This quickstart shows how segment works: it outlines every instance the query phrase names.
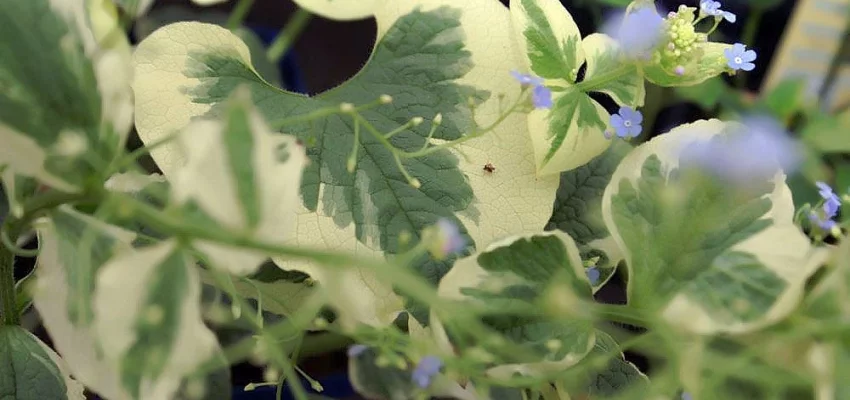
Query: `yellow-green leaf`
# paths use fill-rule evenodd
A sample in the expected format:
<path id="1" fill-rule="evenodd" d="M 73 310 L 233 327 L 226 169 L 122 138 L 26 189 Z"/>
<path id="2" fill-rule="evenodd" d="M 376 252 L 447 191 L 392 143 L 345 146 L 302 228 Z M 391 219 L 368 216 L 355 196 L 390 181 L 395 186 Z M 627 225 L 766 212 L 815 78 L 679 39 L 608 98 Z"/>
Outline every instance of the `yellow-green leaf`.
<path id="1" fill-rule="evenodd" d="M 823 253 L 811 247 L 808 239 L 793 222 L 794 210 L 791 194 L 778 163 L 773 179 L 754 179 L 746 189 L 738 190 L 706 177 L 698 179 L 679 168 L 680 158 L 686 146 L 703 144 L 738 132 L 739 125 L 712 120 L 681 126 L 638 147 L 622 160 L 604 194 L 602 208 L 606 225 L 624 253 L 629 270 L 629 304 L 637 307 L 660 310 L 670 322 L 697 333 L 744 332 L 776 322 L 793 310 L 800 299 L 806 279 L 824 260 Z"/>
<path id="2" fill-rule="evenodd" d="M 213 332 L 207 328 L 201 317 L 200 300 L 201 283 L 193 260 L 173 240 L 120 255 L 105 265 L 99 274 L 94 296 L 95 316 L 94 326 L 104 357 L 115 361 L 114 366 L 120 377 L 121 389 L 135 399 L 170 399 L 180 387 L 183 380 L 194 373 L 197 368 L 219 355 L 219 345 Z"/>
<path id="3" fill-rule="evenodd" d="M 319 15 L 325 18 L 344 21 L 362 19 L 372 16 L 375 11 L 385 0 L 294 0 L 296 4 L 311 12 Z"/>

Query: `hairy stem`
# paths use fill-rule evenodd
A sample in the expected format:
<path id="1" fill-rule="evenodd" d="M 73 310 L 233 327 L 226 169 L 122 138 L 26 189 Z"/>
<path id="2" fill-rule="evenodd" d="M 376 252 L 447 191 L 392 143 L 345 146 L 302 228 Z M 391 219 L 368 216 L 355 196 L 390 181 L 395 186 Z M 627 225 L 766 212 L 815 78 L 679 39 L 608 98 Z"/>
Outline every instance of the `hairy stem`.
<path id="1" fill-rule="evenodd" d="M 2 315 L 3 326 L 18 325 L 20 322 L 16 300 L 14 272 L 14 254 L 4 246 L 0 246 L 0 308 L 0 315 Z"/>

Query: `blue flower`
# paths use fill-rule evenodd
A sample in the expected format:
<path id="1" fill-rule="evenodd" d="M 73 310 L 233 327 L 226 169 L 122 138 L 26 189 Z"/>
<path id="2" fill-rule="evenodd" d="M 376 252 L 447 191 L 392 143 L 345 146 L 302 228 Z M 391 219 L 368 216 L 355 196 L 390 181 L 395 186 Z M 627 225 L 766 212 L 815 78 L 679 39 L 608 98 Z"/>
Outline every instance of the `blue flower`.
<path id="1" fill-rule="evenodd" d="M 347 351 L 347 353 L 348 357 L 353 358 L 354 358 L 360 355 L 368 349 L 368 347 L 364 345 L 360 344 L 357 344 L 350 346 Z"/>
<path id="2" fill-rule="evenodd" d="M 822 206 L 823 214 L 812 211 L 809 215 L 809 219 L 823 229 L 828 231 L 833 229 L 836 225 L 835 218 L 841 205 L 841 201 L 830 186 L 823 182 L 815 182 L 819 190 L 819 195 L 825 200 Z"/>
<path id="3" fill-rule="evenodd" d="M 591 267 L 586 269 L 586 274 L 591 285 L 596 285 L 599 281 L 601 274 L 598 268 L 594 267 Z"/>
<path id="4" fill-rule="evenodd" d="M 802 158 L 798 146 L 787 134 L 782 126 L 771 117 L 751 116 L 742 121 L 744 125 L 741 129 L 717 136 L 708 141 L 701 141 L 689 144 L 680 154 L 680 165 L 704 169 L 726 180 L 746 186 L 754 179 L 772 179 L 780 168 L 787 173 L 794 172 L 799 165 Z"/>
<path id="5" fill-rule="evenodd" d="M 431 383 L 433 376 L 438 374 L 442 366 L 442 361 L 435 356 L 426 356 L 421 359 L 412 373 L 412 381 L 421 388 L 427 388 Z"/>
<path id="6" fill-rule="evenodd" d="M 724 54 L 727 60 L 727 66 L 734 70 L 739 70 L 750 71 L 754 69 L 755 65 L 752 61 L 756 60 L 757 56 L 756 52 L 753 50 L 746 50 L 746 46 L 740 43 L 735 43 L 732 48 L 728 48 L 724 50 Z"/>
<path id="7" fill-rule="evenodd" d="M 433 256 L 438 259 L 443 259 L 453 254 L 461 252 L 465 249 L 467 244 L 465 239 L 462 235 L 458 226 L 453 222 L 447 218 L 440 218 L 435 225 L 436 232 L 436 236 L 430 250 Z"/>
<path id="8" fill-rule="evenodd" d="M 649 59 L 654 48 L 659 42 L 662 37 L 664 20 L 653 7 L 642 7 L 627 15 L 621 14 L 610 17 L 603 26 L 603 32 L 616 39 L 625 55 L 631 58 Z"/>
<path id="9" fill-rule="evenodd" d="M 621 107 L 618 114 L 611 115 L 610 120 L 610 125 L 615 129 L 617 137 L 624 138 L 630 138 L 638 136 L 642 130 L 641 124 L 643 120 L 643 117 L 641 113 L 629 107 Z"/>
<path id="10" fill-rule="evenodd" d="M 511 71 L 511 75 L 523 86 L 539 86 L 543 84 L 543 79 L 538 77 L 533 76 L 529 74 L 523 74 L 516 71 Z"/>
<path id="11" fill-rule="evenodd" d="M 542 85 L 538 85 L 533 88 L 532 95 L 532 101 L 536 109 L 537 108 L 551 108 L 553 103 L 552 100 L 552 93 L 550 89 Z"/>
<path id="12" fill-rule="evenodd" d="M 826 216 L 822 217 L 816 212 L 810 212 L 809 216 L 809 220 L 818 225 L 822 229 L 826 231 L 830 231 L 837 225 L 836 222 L 829 217 Z"/>
<path id="13" fill-rule="evenodd" d="M 700 3 L 700 10 L 702 14 L 715 17 L 721 17 L 731 23 L 736 22 L 737 17 L 733 13 L 722 10 L 720 2 L 709 0 L 702 0 Z"/>
<path id="14" fill-rule="evenodd" d="M 692 400 L 692 396 L 691 394 L 687 392 L 683 392 L 681 396 L 681 400 Z"/>
<path id="15" fill-rule="evenodd" d="M 827 184 L 823 182 L 816 182 L 816 186 L 818 187 L 820 196 L 825 200 L 823 206 L 824 211 L 828 219 L 836 216 L 841 204 L 841 201 L 838 196 L 834 193 L 832 188 Z"/>
<path id="16" fill-rule="evenodd" d="M 511 71 L 511 73 L 518 82 L 523 86 L 532 87 L 532 102 L 536 108 L 552 108 L 552 91 L 544 85 L 543 79 L 527 74 L 522 74 L 516 71 Z"/>

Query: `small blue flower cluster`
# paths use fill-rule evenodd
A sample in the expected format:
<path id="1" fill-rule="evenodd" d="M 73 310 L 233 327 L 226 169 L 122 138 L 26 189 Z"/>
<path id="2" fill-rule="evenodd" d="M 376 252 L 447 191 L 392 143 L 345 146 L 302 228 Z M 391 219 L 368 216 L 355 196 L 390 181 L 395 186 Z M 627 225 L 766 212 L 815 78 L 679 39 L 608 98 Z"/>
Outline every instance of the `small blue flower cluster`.
<path id="1" fill-rule="evenodd" d="M 599 281 L 601 276 L 601 272 L 600 271 L 597 267 L 593 266 L 594 267 L 587 268 L 585 272 L 590 283 L 593 286 L 597 285 Z"/>
<path id="2" fill-rule="evenodd" d="M 437 250 L 435 256 L 441 259 L 463 251 L 467 245 L 465 238 L 461 234 L 459 227 L 453 222 L 446 218 L 440 218 L 437 222 L 437 241 L 436 246 Z"/>
<path id="3" fill-rule="evenodd" d="M 725 11 L 721 9 L 721 3 L 717 1 L 709 0 L 702 0 L 700 3 L 700 10 L 702 15 L 711 16 L 718 18 L 722 18 L 731 23 L 735 23 L 737 18 L 735 14 Z"/>
<path id="4" fill-rule="evenodd" d="M 552 107 L 552 94 L 550 89 L 545 86 L 542 78 L 536 77 L 529 74 L 522 74 L 517 71 L 512 71 L 511 73 L 518 82 L 523 86 L 528 86 L 532 87 L 532 102 L 536 108 L 548 109 Z"/>
<path id="5" fill-rule="evenodd" d="M 663 31 L 664 19 L 652 8 L 645 7 L 639 9 L 625 17 L 619 30 L 613 35 L 620 45 L 627 57 L 647 60 L 651 58 L 652 51 L 661 39 Z"/>
<path id="6" fill-rule="evenodd" d="M 837 215 L 839 209 L 841 205 L 841 201 L 830 186 L 823 182 L 817 182 L 816 185 L 818 187 L 820 196 L 824 199 L 822 207 L 823 215 L 821 215 L 813 211 L 809 215 L 809 219 L 823 230 L 830 231 L 834 229 L 838 224 L 833 220 Z"/>
<path id="7" fill-rule="evenodd" d="M 772 118 L 764 116 L 751 116 L 744 119 L 741 129 L 712 141 L 691 143 L 684 148 L 680 157 L 680 165 L 684 167 L 696 167 L 707 171 L 729 182 L 746 187 L 752 179 L 771 178 L 779 166 L 785 173 L 791 173 L 799 167 L 802 157 L 796 143 L 788 135 L 784 128 Z"/>
<path id="8" fill-rule="evenodd" d="M 442 366 L 442 362 L 437 356 L 424 356 L 419 362 L 412 373 L 412 380 L 421 388 L 427 388 L 431 383 L 433 377 L 439 373 Z"/>

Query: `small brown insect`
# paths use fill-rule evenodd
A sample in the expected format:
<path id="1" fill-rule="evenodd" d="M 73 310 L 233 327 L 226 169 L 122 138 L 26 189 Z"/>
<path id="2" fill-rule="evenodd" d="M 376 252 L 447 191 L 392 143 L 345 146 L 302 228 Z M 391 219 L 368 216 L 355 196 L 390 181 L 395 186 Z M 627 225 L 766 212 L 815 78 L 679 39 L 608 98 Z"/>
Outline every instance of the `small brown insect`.
<path id="1" fill-rule="evenodd" d="M 488 163 L 484 165 L 483 169 L 486 173 L 491 174 L 494 172 L 495 172 L 496 168 L 490 163 Z"/>

